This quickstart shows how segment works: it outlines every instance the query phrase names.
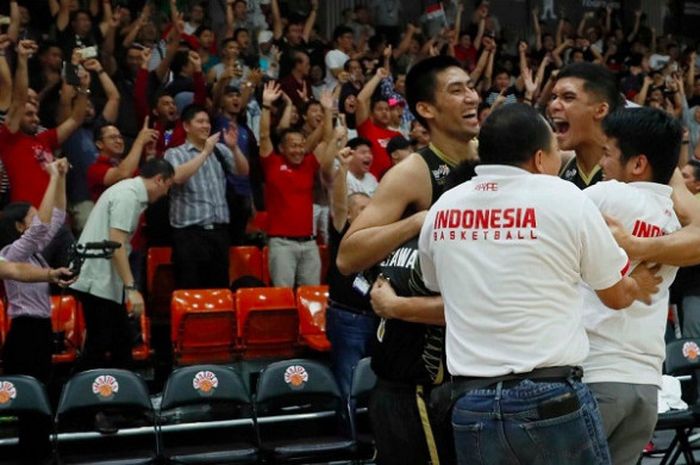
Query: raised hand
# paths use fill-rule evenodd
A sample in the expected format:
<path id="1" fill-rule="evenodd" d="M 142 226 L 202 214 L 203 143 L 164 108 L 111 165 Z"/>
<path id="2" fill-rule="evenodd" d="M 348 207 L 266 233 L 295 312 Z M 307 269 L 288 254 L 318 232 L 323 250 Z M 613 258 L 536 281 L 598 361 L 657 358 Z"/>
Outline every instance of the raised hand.
<path id="1" fill-rule="evenodd" d="M 210 155 L 213 151 L 221 136 L 221 132 L 215 132 L 215 133 L 209 136 L 206 140 L 204 146 L 204 151 Z"/>
<path id="2" fill-rule="evenodd" d="M 336 157 L 340 163 L 343 168 L 347 168 L 355 153 L 350 147 L 345 147 L 339 150 Z"/>
<path id="3" fill-rule="evenodd" d="M 83 62 L 83 67 L 89 71 L 98 72 L 102 70 L 102 66 L 99 60 L 95 59 L 94 57 Z"/>
<path id="4" fill-rule="evenodd" d="M 194 67 L 195 72 L 201 72 L 202 70 L 202 63 L 200 55 L 197 52 L 193 51 L 189 51 L 188 54 L 188 60 Z"/>
<path id="5" fill-rule="evenodd" d="M 0 50 L 4 50 L 8 48 L 11 43 L 11 41 L 10 37 L 6 34 L 0 34 Z"/>
<path id="6" fill-rule="evenodd" d="M 529 67 L 525 67 L 522 71 L 523 83 L 528 94 L 533 95 L 537 88 L 538 84 L 534 79 L 533 81 L 532 72 Z"/>
<path id="7" fill-rule="evenodd" d="M 524 54 L 527 52 L 528 48 L 528 43 L 524 41 L 520 41 L 518 44 L 518 50 L 520 54 Z"/>
<path id="8" fill-rule="evenodd" d="M 280 86 L 276 81 L 270 81 L 265 84 L 263 91 L 263 105 L 270 105 L 280 98 L 283 93 Z"/>
<path id="9" fill-rule="evenodd" d="M 145 48 L 141 50 L 142 62 L 141 67 L 144 69 L 148 69 L 148 68 L 153 51 L 153 49 L 149 47 L 145 47 Z"/>
<path id="10" fill-rule="evenodd" d="M 377 76 L 381 79 L 385 79 L 389 77 L 390 75 L 389 71 L 386 68 L 382 67 L 378 67 L 376 71 L 376 76 Z"/>
<path id="11" fill-rule="evenodd" d="M 324 89 L 321 93 L 320 98 L 320 102 L 323 108 L 330 111 L 334 111 L 334 100 L 332 92 L 328 89 Z"/>
<path id="12" fill-rule="evenodd" d="M 146 116 L 143 123 L 142 128 L 139 133 L 135 141 L 143 145 L 148 145 L 148 144 L 157 142 L 159 133 L 156 129 L 149 128 L 150 117 Z"/>
<path id="13" fill-rule="evenodd" d="M 38 51 L 38 45 L 32 40 L 20 40 L 17 46 L 17 52 L 20 57 L 25 58 L 29 58 Z"/>
<path id="14" fill-rule="evenodd" d="M 227 146 L 231 148 L 237 147 L 238 143 L 238 128 L 236 124 L 229 124 L 228 129 L 224 131 L 222 131 L 224 140 Z"/>

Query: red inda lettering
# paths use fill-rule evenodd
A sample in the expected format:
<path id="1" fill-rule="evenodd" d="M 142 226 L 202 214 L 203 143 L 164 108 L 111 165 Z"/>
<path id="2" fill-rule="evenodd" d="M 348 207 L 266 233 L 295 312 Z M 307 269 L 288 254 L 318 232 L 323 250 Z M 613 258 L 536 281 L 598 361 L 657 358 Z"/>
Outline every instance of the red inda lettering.
<path id="1" fill-rule="evenodd" d="M 461 210 L 455 209 L 445 210 L 441 210 L 437 212 L 434 223 L 434 229 L 452 228 L 475 229 L 519 228 L 537 228 L 536 217 L 534 208 L 507 208 L 505 209 L 479 209 L 473 210 L 469 209 Z"/>
<path id="2" fill-rule="evenodd" d="M 663 231 L 660 227 L 653 224 L 648 223 L 641 220 L 636 220 L 634 224 L 632 235 L 638 237 L 655 237 L 664 235 Z"/>

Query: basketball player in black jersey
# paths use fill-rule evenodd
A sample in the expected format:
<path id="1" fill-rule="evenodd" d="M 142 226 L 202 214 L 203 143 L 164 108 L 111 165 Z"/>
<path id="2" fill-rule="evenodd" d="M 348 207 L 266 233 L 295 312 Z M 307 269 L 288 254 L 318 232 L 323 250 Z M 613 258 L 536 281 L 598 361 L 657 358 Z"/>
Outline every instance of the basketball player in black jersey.
<path id="1" fill-rule="evenodd" d="M 479 130 L 477 111 L 479 95 L 472 87 L 469 76 L 453 57 L 437 56 L 421 61 L 413 66 L 406 79 L 406 97 L 411 111 L 430 132 L 432 142 L 429 146 L 411 155 L 388 171 L 381 181 L 370 203 L 353 223 L 341 243 L 337 260 L 338 269 L 345 274 L 360 272 L 373 266 L 385 258 L 392 251 L 419 233 L 427 210 L 443 192 L 445 181 L 452 168 L 464 160 L 477 157 L 474 140 Z"/>

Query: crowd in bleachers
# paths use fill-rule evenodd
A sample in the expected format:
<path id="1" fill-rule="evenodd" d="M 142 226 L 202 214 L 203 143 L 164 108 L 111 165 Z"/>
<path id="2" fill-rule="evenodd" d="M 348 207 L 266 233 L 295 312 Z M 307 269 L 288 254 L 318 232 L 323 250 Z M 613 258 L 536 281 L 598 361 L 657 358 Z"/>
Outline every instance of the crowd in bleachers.
<path id="1" fill-rule="evenodd" d="M 585 61 L 603 65 L 613 72 L 628 103 L 662 109 L 682 121 L 684 128 L 681 163 L 688 190 L 700 197 L 700 80 L 696 38 L 682 36 L 672 28 L 656 31 L 642 10 L 628 11 L 609 6 L 587 11 L 579 18 L 533 8 L 528 19 L 529 37 L 512 40 L 487 0 L 429 2 L 422 17 L 406 17 L 401 2 L 355 1 L 326 38 L 319 14 L 333 10 L 332 0 L 162 0 L 156 1 L 84 0 L 11 1 L 0 3 L 0 67 L 0 219 L 12 232 L 2 245 L 8 247 L 41 222 L 56 223 L 43 249 L 30 252 L 24 261 L 54 268 L 72 266 L 71 243 L 112 240 L 122 243 L 113 280 L 121 286 L 116 294 L 95 290 L 104 273 L 91 258 L 69 292 L 54 290 L 43 324 L 51 323 L 52 364 L 92 368 L 115 360 L 116 333 L 135 341 L 122 366 L 154 361 L 152 324 L 170 326 L 165 349 L 177 365 L 259 358 L 282 358 L 330 351 L 332 341 L 325 334 L 325 310 L 329 295 L 335 301 L 344 283 L 334 261 L 342 235 L 377 188 L 384 174 L 411 153 L 430 144 L 430 133 L 411 112 L 406 101 L 406 76 L 413 65 L 428 57 L 447 54 L 460 62 L 480 96 L 479 122 L 500 106 L 521 102 L 545 112 L 559 70 L 567 64 Z M 687 336 L 700 336 L 700 287 L 695 268 L 681 271 L 674 299 L 685 307 Z M 111 208 L 129 179 L 148 180 L 129 211 Z M 5 343 L 17 313 L 12 283 L 0 314 L 0 343 Z M 127 304 L 134 317 L 97 321 L 93 309 L 112 299 L 117 313 Z M 99 230 L 99 216 L 111 209 L 134 218 Z M 342 395 L 348 396 L 351 381 L 337 374 Z M 37 292 L 46 300 L 50 290 L 41 288 Z M 68 170 L 54 160 L 66 158 Z M 52 211 L 44 196 L 54 197 Z M 667 9 L 667 20 L 678 13 Z"/>

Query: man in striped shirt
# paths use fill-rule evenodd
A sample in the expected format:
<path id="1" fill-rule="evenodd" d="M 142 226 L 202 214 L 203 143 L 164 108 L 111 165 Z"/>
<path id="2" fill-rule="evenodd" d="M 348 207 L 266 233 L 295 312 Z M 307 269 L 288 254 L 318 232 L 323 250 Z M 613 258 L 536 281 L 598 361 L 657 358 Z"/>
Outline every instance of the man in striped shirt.
<path id="1" fill-rule="evenodd" d="M 170 223 L 173 228 L 173 261 L 177 288 L 186 289 L 211 287 L 228 288 L 228 251 L 230 240 L 228 231 L 229 209 L 226 200 L 226 176 L 231 174 L 248 175 L 249 167 L 247 160 L 237 145 L 237 126 L 230 126 L 227 131 L 210 135 L 211 127 L 209 115 L 203 107 L 193 104 L 183 110 L 182 119 L 187 138 L 185 144 L 166 150 L 165 159 L 171 162 L 175 168 L 174 185 L 170 199 Z M 223 134 L 223 143 L 218 143 Z"/>

